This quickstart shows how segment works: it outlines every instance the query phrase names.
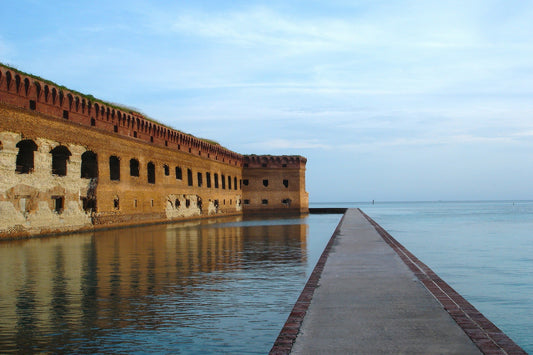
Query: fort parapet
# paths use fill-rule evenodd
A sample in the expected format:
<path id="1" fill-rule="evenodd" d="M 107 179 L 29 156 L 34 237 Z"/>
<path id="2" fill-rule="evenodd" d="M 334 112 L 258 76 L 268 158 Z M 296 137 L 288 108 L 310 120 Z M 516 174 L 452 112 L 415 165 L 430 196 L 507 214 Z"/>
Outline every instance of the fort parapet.
<path id="1" fill-rule="evenodd" d="M 139 113 L 104 102 L 10 68 L 0 65 L 0 238 L 12 238 L 113 226 L 164 222 L 221 215 L 237 215 L 245 213 L 304 213 L 308 211 L 308 196 L 305 190 L 305 158 L 300 156 L 271 156 L 241 155 L 210 141 L 181 132 L 145 117 Z"/>

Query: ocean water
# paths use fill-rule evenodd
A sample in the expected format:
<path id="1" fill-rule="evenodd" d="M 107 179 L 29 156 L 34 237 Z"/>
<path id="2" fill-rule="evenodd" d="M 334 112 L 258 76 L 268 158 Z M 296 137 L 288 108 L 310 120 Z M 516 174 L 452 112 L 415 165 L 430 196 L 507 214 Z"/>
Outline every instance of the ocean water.
<path id="1" fill-rule="evenodd" d="M 356 207 L 360 208 L 382 226 L 395 238 L 432 269 L 527 352 L 533 354 L 533 201 L 486 201 L 482 202 L 397 202 L 312 204 L 311 207 Z"/>

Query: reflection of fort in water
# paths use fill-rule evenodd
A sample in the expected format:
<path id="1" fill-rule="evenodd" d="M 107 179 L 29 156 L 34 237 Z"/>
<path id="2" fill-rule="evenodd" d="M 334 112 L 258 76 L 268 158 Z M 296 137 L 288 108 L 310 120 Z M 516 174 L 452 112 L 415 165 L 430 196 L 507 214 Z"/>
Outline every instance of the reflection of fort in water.
<path id="1" fill-rule="evenodd" d="M 307 226 L 300 221 L 288 220 L 286 224 L 270 224 L 266 221 L 241 222 L 243 217 L 234 217 L 215 224 L 210 220 L 170 225 L 161 225 L 106 231 L 45 239 L 5 242 L 0 245 L 0 269 L 2 284 L 0 290 L 0 306 L 3 318 L 0 327 L 0 348 L 9 345 L 24 349 L 31 343 L 59 341 L 52 336 L 45 340 L 40 336 L 67 327 L 74 333 L 98 329 L 125 327 L 139 320 L 131 314 L 142 313 L 144 319 L 157 323 L 164 315 L 154 311 L 154 304 L 179 296 L 184 299 L 195 297 L 195 293 L 205 285 L 223 282 L 226 274 L 243 268 L 264 267 L 264 263 L 306 262 L 306 246 Z"/>

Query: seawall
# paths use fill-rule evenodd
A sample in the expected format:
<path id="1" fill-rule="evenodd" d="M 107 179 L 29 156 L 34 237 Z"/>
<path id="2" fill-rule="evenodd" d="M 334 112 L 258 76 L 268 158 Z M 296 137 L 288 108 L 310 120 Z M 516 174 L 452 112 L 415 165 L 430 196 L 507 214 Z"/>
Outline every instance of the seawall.
<path id="1" fill-rule="evenodd" d="M 271 354 L 354 353 L 383 354 L 387 353 L 452 354 L 526 354 L 523 350 L 429 268 L 412 254 L 373 220 L 358 209 L 348 209 L 331 238 L 271 350 Z"/>

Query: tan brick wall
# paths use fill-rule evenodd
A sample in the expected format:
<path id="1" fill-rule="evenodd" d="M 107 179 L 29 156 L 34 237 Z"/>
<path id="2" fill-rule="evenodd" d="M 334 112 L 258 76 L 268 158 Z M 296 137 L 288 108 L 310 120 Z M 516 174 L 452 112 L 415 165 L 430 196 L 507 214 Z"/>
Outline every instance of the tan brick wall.
<path id="1" fill-rule="evenodd" d="M 0 237 L 16 237 L 94 228 L 100 226 L 152 223 L 201 217 L 263 212 L 308 212 L 308 195 L 305 189 L 305 158 L 300 156 L 245 156 L 149 120 L 137 113 L 116 109 L 43 81 L 35 79 L 0 65 Z M 32 140 L 36 146 L 33 170 L 28 173 L 16 173 L 18 143 L 24 140 Z M 51 149 L 65 149 L 69 153 L 65 177 L 53 173 Z M 97 155 L 97 179 L 81 178 L 83 154 L 89 151 Z M 120 179 L 111 179 L 110 157 L 118 158 Z M 139 176 L 131 176 L 130 171 L 130 159 L 138 160 Z M 154 167 L 155 184 L 148 181 L 148 164 Z M 176 167 L 181 168 L 181 179 L 176 179 Z M 94 210 L 86 203 L 94 199 Z M 192 187 L 188 181 L 188 170 L 192 177 Z M 268 186 L 263 186 L 263 180 L 268 180 Z"/>

